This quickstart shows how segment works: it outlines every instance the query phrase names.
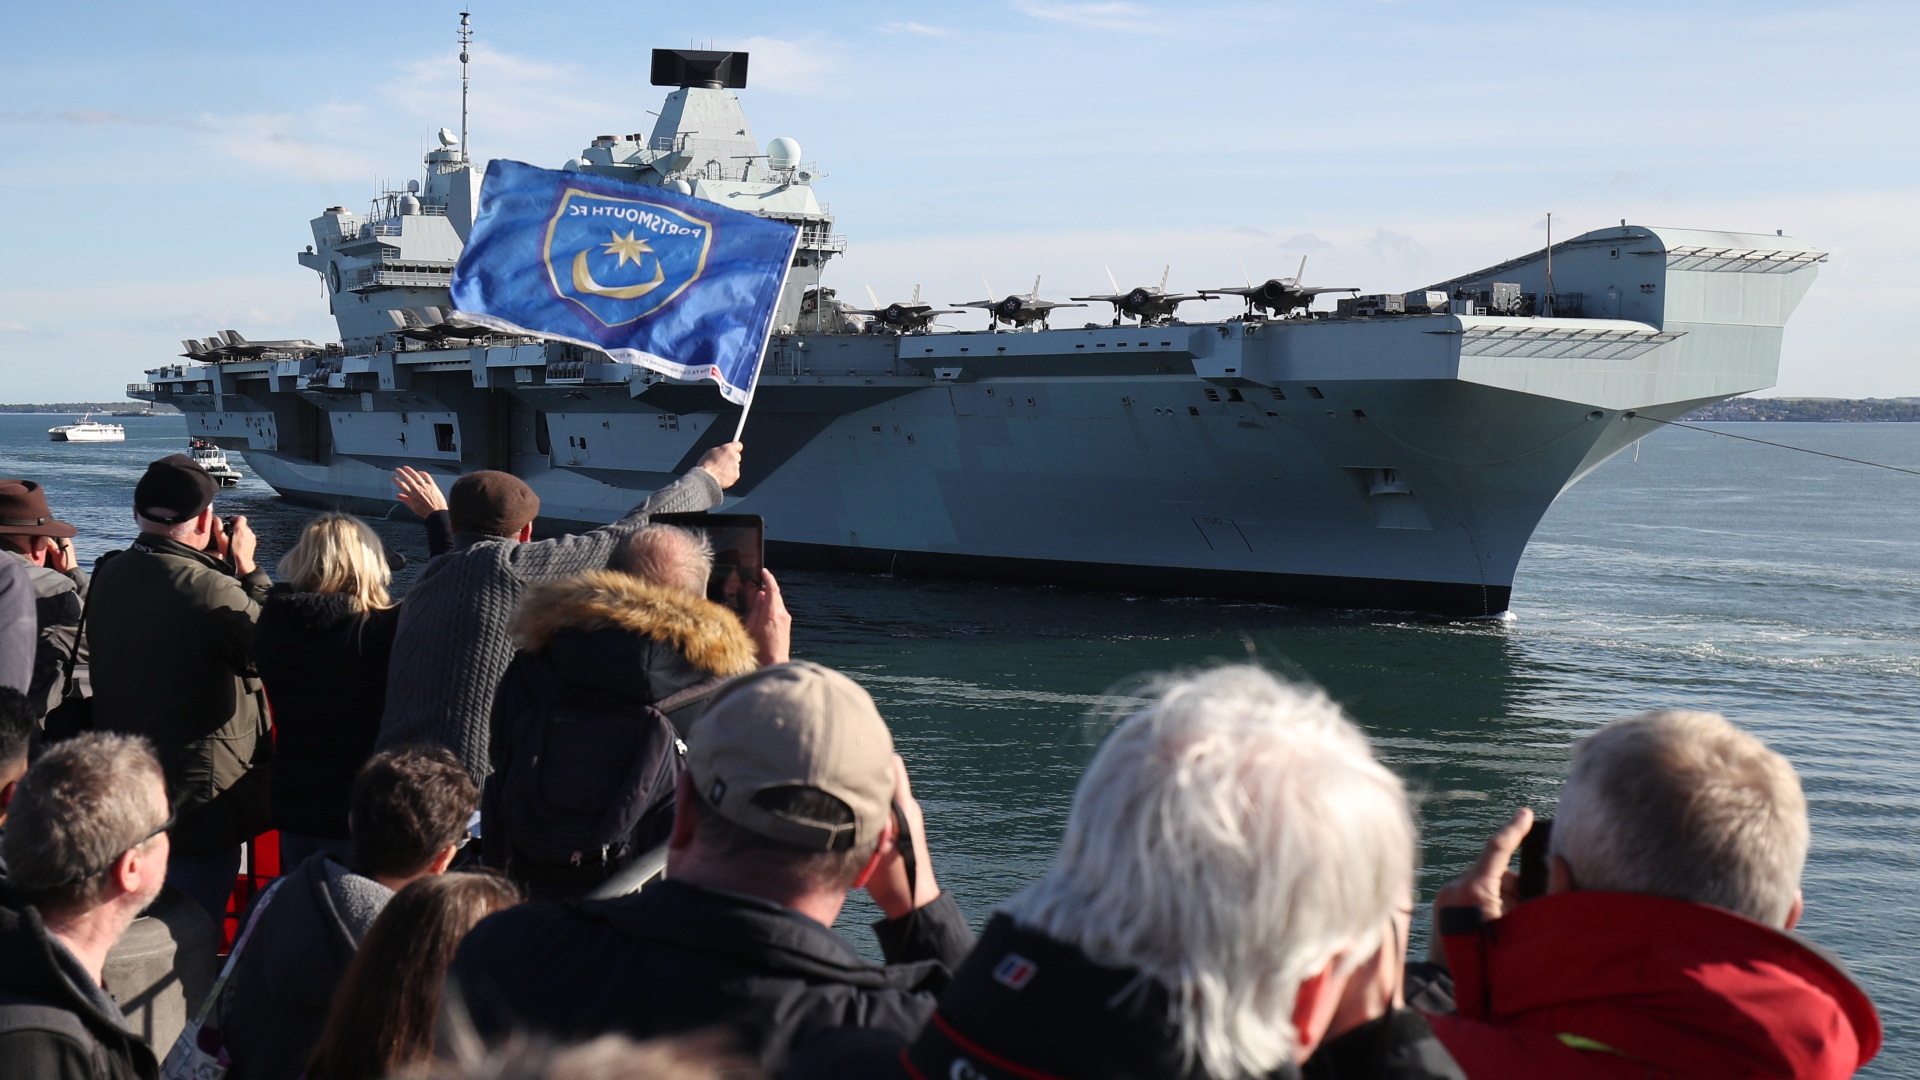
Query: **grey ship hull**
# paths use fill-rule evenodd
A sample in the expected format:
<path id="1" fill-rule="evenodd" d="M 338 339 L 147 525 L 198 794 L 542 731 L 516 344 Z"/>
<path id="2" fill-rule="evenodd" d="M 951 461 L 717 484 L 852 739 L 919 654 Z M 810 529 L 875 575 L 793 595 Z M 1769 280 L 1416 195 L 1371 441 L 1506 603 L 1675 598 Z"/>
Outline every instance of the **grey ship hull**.
<path id="1" fill-rule="evenodd" d="M 1549 319 L 1439 315 L 929 335 L 780 335 L 772 343 L 746 432 L 746 470 L 726 509 L 766 516 L 771 564 L 1022 581 L 1476 617 L 1504 612 L 1527 540 L 1553 500 L 1577 479 L 1657 426 L 1702 404 L 1773 384 L 1784 322 L 1816 273 L 1819 255 L 1784 237 L 1631 228 L 1598 232 L 1555 247 L 1554 283 L 1602 317 Z M 545 529 L 606 523 L 731 435 L 738 412 L 706 385 L 673 382 L 624 365 L 579 362 L 556 346 L 506 345 L 162 369 L 134 393 L 181 406 L 193 432 L 243 454 L 256 473 L 292 501 L 382 513 L 393 506 L 388 471 L 405 462 L 451 475 L 479 468 L 509 468 L 541 495 Z M 1497 278 L 1546 294 L 1539 253 L 1440 286 Z"/>

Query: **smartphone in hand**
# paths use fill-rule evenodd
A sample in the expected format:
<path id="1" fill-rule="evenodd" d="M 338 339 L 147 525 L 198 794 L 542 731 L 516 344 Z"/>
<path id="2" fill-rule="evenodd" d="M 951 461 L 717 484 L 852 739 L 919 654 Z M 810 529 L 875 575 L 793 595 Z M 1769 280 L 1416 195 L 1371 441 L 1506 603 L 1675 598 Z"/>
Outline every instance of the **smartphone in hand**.
<path id="1" fill-rule="evenodd" d="M 1549 818 L 1537 818 L 1522 841 L 1519 850 L 1518 892 L 1522 901 L 1540 898 L 1547 894 L 1549 874 L 1549 850 L 1553 820 Z"/>

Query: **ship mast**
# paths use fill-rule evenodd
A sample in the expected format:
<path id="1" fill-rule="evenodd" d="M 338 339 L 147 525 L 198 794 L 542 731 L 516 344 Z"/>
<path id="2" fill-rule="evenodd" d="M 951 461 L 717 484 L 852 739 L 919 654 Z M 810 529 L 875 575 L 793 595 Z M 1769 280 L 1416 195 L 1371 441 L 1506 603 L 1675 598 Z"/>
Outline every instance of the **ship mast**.
<path id="1" fill-rule="evenodd" d="M 1548 217 L 1548 320 L 1553 316 L 1553 214 L 1549 210 Z"/>
<path id="2" fill-rule="evenodd" d="M 463 11 L 460 14 L 460 25 L 458 33 L 458 41 L 460 45 L 459 59 L 462 71 L 462 95 L 460 141 L 460 153 L 462 162 L 471 162 L 467 147 L 468 133 L 469 48 L 472 37 L 469 12 Z"/>

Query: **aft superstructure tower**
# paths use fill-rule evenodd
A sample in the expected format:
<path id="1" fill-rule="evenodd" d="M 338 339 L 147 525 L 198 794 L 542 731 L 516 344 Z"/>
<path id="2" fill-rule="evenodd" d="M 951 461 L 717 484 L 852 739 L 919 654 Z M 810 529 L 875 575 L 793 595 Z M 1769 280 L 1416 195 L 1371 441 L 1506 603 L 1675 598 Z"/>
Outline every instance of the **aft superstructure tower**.
<path id="1" fill-rule="evenodd" d="M 802 234 L 774 325 L 790 329 L 800 326 L 803 294 L 817 287 L 825 261 L 845 250 L 845 239 L 832 233 L 833 217 L 811 188 L 813 181 L 825 175 L 815 164 L 802 161 L 800 143 L 788 137 L 771 138 L 763 152 L 734 90 L 745 87 L 749 54 L 742 52 L 655 49 L 651 75 L 652 85 L 676 87 L 665 100 L 651 135 L 600 135 L 577 157 L 567 162 L 565 168 L 664 188 L 797 226 Z"/>

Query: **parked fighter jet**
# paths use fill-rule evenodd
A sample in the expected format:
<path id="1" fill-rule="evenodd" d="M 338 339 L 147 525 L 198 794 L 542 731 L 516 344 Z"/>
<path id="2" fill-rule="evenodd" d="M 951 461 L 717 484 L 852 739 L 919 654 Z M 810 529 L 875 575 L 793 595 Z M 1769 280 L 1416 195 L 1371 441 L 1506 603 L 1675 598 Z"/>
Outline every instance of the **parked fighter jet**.
<path id="1" fill-rule="evenodd" d="M 404 337 L 430 342 L 440 342 L 469 340 L 487 335 L 492 332 L 489 328 L 460 319 L 453 318 L 450 310 L 437 307 L 390 309 L 386 312 L 397 333 Z"/>
<path id="2" fill-rule="evenodd" d="M 196 360 L 212 362 L 257 358 L 270 354 L 285 356 L 316 356 L 325 350 L 320 344 L 304 339 L 249 341 L 234 330 L 221 330 L 218 335 L 202 342 L 183 338 L 184 356 Z"/>
<path id="3" fill-rule="evenodd" d="M 1314 297 L 1325 292 L 1340 292 L 1359 293 L 1358 287 L 1303 287 L 1301 283 L 1307 256 L 1303 255 L 1299 268 L 1293 278 L 1275 278 L 1255 286 L 1248 277 L 1247 287 L 1230 287 L 1211 290 L 1216 293 L 1241 296 L 1247 302 L 1250 316 L 1257 307 L 1284 318 L 1296 309 L 1303 310 L 1309 308 Z"/>
<path id="4" fill-rule="evenodd" d="M 825 286 L 807 286 L 803 292 L 798 323 L 800 330 L 818 333 L 855 334 L 863 332 L 870 320 L 850 304 L 837 299 L 836 290 Z"/>
<path id="5" fill-rule="evenodd" d="M 871 287 L 866 287 L 874 307 L 866 310 L 853 309 L 848 313 L 868 317 L 893 332 L 903 334 L 927 331 L 938 315 L 959 313 L 958 309 L 936 309 L 920 300 L 921 287 L 916 285 L 912 300 L 905 303 L 896 302 L 881 307 Z"/>
<path id="6" fill-rule="evenodd" d="M 994 291 L 983 275 L 982 280 L 989 298 L 981 301 L 959 302 L 956 307 L 985 309 L 989 315 L 991 328 L 996 328 L 1003 321 L 1017 328 L 1024 328 L 1037 323 L 1041 329 L 1046 329 L 1050 312 L 1058 308 L 1087 306 L 1079 303 L 1065 303 L 1039 299 L 1038 293 L 1041 277 L 1036 276 L 1032 292 L 1024 296 L 1013 294 L 998 300 L 991 299 Z"/>
<path id="7" fill-rule="evenodd" d="M 1123 316 L 1139 319 L 1143 326 L 1170 321 L 1180 303 L 1192 300 L 1216 298 L 1211 293 L 1166 294 L 1166 284 L 1171 271 L 1168 265 L 1159 286 L 1141 286 L 1126 292 L 1120 291 L 1110 269 L 1106 269 L 1114 294 L 1070 297 L 1074 300 L 1112 303 L 1115 310 L 1113 325 L 1118 326 Z"/>

